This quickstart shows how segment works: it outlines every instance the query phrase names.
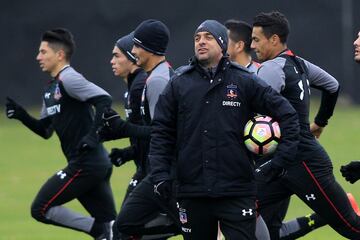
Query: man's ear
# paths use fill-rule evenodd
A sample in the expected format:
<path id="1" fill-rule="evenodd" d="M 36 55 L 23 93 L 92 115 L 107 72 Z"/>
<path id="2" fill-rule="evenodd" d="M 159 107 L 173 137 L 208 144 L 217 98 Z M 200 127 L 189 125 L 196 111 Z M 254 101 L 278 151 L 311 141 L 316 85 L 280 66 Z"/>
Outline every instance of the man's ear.
<path id="1" fill-rule="evenodd" d="M 270 41 L 272 45 L 276 45 L 280 43 L 281 41 L 280 42 L 280 38 L 277 34 L 273 34 L 270 38 Z"/>
<path id="2" fill-rule="evenodd" d="M 236 44 L 236 51 L 239 53 L 243 51 L 244 51 L 245 45 L 246 44 L 242 41 L 238 41 Z"/>
<path id="3" fill-rule="evenodd" d="M 62 49 L 61 49 L 56 52 L 58 60 L 61 60 L 59 61 L 66 59 L 66 55 L 64 50 Z"/>

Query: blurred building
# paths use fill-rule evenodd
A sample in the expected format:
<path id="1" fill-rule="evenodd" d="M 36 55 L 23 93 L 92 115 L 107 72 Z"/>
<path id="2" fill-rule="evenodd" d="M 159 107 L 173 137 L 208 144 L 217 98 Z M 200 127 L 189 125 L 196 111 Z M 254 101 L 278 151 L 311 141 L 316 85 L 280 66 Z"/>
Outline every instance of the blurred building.
<path id="1" fill-rule="evenodd" d="M 40 104 L 43 87 L 49 77 L 40 71 L 36 58 L 41 34 L 46 30 L 56 27 L 64 27 L 70 29 L 74 34 L 77 45 L 77 49 L 73 58 L 72 65 L 92 81 L 103 87 L 113 95 L 115 101 L 121 101 L 125 86 L 120 79 L 116 79 L 112 73 L 110 64 L 111 52 L 114 44 L 117 39 L 133 30 L 143 19 L 154 18 L 164 21 L 169 27 L 171 32 L 171 39 L 168 51 L 168 59 L 175 68 L 186 63 L 193 54 L 193 34 L 197 26 L 205 19 L 215 19 L 222 22 L 230 18 L 235 18 L 251 22 L 254 15 L 262 11 L 278 10 L 284 13 L 290 21 L 291 27 L 289 46 L 296 54 L 302 56 L 325 69 L 339 80 L 342 86 L 341 97 L 352 102 L 360 103 L 360 64 L 356 65 L 353 60 L 354 51 L 352 44 L 357 33 L 360 29 L 360 16 L 356 9 L 360 10 L 360 1 L 352 0 L 271 0 L 246 1 L 234 0 L 201 0 L 184 1 L 144 0 L 140 1 L 126 0 L 110 0 L 72 1 L 68 0 L 54 1 L 2 1 L 0 9 L 0 24 L 2 33 L 0 38 L 1 54 L 0 62 L 1 70 L 0 102 L 3 103 L 5 96 L 10 95 L 24 105 Z"/>

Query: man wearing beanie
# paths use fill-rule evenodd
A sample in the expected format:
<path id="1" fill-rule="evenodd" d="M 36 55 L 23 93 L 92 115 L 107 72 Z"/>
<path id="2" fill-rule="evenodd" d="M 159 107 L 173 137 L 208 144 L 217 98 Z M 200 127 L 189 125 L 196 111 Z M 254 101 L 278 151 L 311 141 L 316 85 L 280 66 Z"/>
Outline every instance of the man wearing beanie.
<path id="1" fill-rule="evenodd" d="M 110 62 L 115 76 L 123 78 L 127 84 L 128 90 L 125 94 L 124 104 L 126 117 L 126 120 L 134 124 L 143 125 L 142 118 L 140 113 L 141 97 L 147 76 L 146 72 L 143 69 L 136 65 L 136 57 L 131 52 L 133 45 L 133 32 L 121 38 L 116 42 L 112 52 L 112 58 Z M 136 166 L 136 172 L 133 176 L 130 182 L 124 199 L 126 199 L 129 194 L 144 177 L 145 175 L 144 170 L 147 156 L 144 153 L 143 146 L 149 144 L 148 140 L 131 137 L 130 140 L 131 145 L 123 149 L 113 148 L 109 156 L 113 164 L 118 167 L 133 159 Z M 102 135 L 105 139 L 106 136 Z"/>
<path id="2" fill-rule="evenodd" d="M 166 61 L 165 54 L 170 35 L 167 27 L 161 21 L 149 19 L 143 22 L 136 28 L 132 40 L 134 45 L 131 53 L 135 56 L 137 65 L 144 69 L 148 75 L 144 88 L 142 90 L 140 111 L 142 119 L 144 125 L 136 124 L 122 120 L 118 114 L 114 111 L 110 110 L 104 114 L 103 122 L 105 126 L 99 134 L 107 140 L 128 137 L 139 140 L 143 139 L 141 149 L 140 149 L 142 156 L 148 156 L 149 142 L 151 130 L 150 124 L 154 115 L 154 110 L 159 96 L 167 84 L 174 71 Z M 123 205 L 114 225 L 114 236 L 124 239 L 132 239 L 147 235 L 152 235 L 151 239 L 163 239 L 180 233 L 180 228 L 177 214 L 175 201 L 159 199 L 152 189 L 154 184 L 147 175 L 136 187 L 127 198 Z M 148 164 L 142 164 L 141 169 L 144 174 L 148 174 Z"/>
<path id="3" fill-rule="evenodd" d="M 152 179 L 155 184 L 155 192 L 164 197 L 171 191 L 171 169 L 176 168 L 176 196 L 179 204 L 178 213 L 184 239 L 216 239 L 219 224 L 221 230 L 226 239 L 255 239 L 256 210 L 255 206 L 256 186 L 253 160 L 243 144 L 244 126 L 255 112 L 266 114 L 277 120 L 282 127 L 282 139 L 272 160 L 256 172 L 257 177 L 269 182 L 281 177 L 284 173 L 283 162 L 292 160 L 292 152 L 296 150 L 299 128 L 297 114 L 290 104 L 269 86 L 242 67 L 229 61 L 226 53 L 228 40 L 226 27 L 214 20 L 206 20 L 195 30 L 194 41 L 195 55 L 189 65 L 180 67 L 159 98 L 152 124 L 152 131 L 149 157 Z"/>

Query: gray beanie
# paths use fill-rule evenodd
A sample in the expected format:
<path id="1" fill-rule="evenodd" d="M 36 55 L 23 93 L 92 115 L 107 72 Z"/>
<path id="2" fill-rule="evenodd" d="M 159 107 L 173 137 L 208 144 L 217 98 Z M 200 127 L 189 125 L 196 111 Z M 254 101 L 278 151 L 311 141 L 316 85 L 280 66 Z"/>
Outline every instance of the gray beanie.
<path id="1" fill-rule="evenodd" d="M 118 40 L 117 41 L 115 45 L 120 49 L 123 53 L 131 62 L 136 63 L 136 58 L 131 52 L 134 44 L 133 41 L 133 37 L 134 35 L 132 31 L 131 33 L 125 36 L 124 36 Z"/>
<path id="2" fill-rule="evenodd" d="M 199 32 L 208 32 L 212 35 L 213 35 L 216 40 L 221 48 L 224 55 L 226 54 L 227 50 L 228 40 L 227 31 L 226 27 L 217 21 L 215 20 L 207 20 L 205 21 L 199 25 L 200 26 L 196 29 L 195 34 Z"/>

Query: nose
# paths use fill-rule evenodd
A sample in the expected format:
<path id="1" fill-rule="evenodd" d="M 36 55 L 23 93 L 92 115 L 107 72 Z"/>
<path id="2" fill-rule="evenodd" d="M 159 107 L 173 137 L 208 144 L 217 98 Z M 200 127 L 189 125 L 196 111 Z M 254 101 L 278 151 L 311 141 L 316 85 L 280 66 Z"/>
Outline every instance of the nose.
<path id="1" fill-rule="evenodd" d="M 137 53 L 137 46 L 134 45 L 131 51 L 132 54 L 136 55 Z"/>
<path id="2" fill-rule="evenodd" d="M 201 36 L 199 39 L 198 44 L 203 45 L 206 43 L 205 38 Z"/>
<path id="3" fill-rule="evenodd" d="M 250 47 L 252 48 L 250 49 L 255 49 L 255 45 L 254 41 L 252 41 Z"/>
<path id="4" fill-rule="evenodd" d="M 38 53 L 36 57 L 36 60 L 39 61 L 40 59 L 40 53 Z"/>

